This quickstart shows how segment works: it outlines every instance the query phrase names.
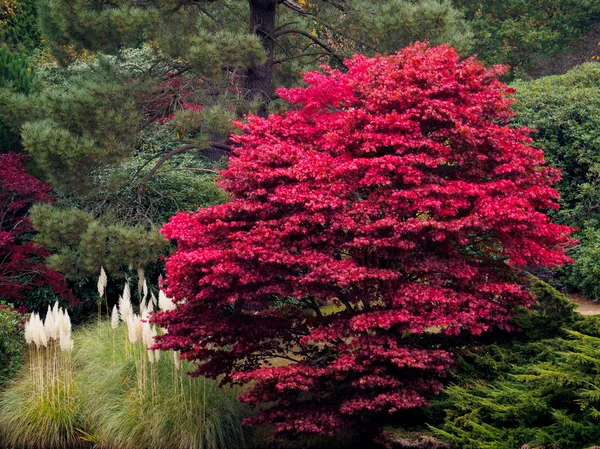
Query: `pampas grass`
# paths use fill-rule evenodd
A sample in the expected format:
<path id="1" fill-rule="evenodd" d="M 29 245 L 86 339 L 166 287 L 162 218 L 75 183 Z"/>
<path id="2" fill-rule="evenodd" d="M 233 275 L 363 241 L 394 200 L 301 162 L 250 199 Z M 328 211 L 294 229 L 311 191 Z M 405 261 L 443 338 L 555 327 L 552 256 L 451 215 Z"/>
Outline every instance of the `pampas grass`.
<path id="1" fill-rule="evenodd" d="M 153 296 L 146 302 L 149 292 L 145 280 L 140 285 L 140 306 L 132 307 L 130 286 L 126 284 L 118 305 L 106 319 L 99 316 L 98 322 L 78 330 L 71 338 L 71 324 L 68 314 L 57 305 L 49 309 L 44 320 L 34 313 L 25 327 L 25 336 L 29 349 L 28 362 L 17 379 L 0 398 L 0 447 L 16 448 L 64 449 L 90 445 L 110 449 L 236 449 L 245 447 L 245 437 L 241 422 L 247 412 L 236 400 L 236 391 L 231 388 L 219 388 L 214 380 L 192 378 L 185 373 L 194 367 L 179 359 L 179 354 L 172 351 L 162 354 L 152 349 L 155 336 L 164 331 L 149 322 L 150 314 L 159 306 L 171 310 L 176 306 L 160 291 L 158 300 Z M 102 274 L 98 285 L 99 297 L 105 296 L 106 276 Z"/>
<path id="2" fill-rule="evenodd" d="M 115 330 L 106 322 L 99 326 L 91 326 L 78 335 L 76 359 L 81 368 L 79 380 L 82 387 L 82 397 L 85 404 L 84 419 L 88 427 L 93 429 L 97 444 L 116 449 L 237 449 L 245 446 L 245 437 L 240 421 L 246 414 L 235 398 L 237 392 L 227 388 L 219 388 L 216 382 L 202 378 L 192 379 L 184 371 L 193 367 L 169 354 L 151 363 L 145 345 L 129 342 L 126 326 L 120 326 Z M 116 333 L 115 345 L 111 342 Z"/>
<path id="3" fill-rule="evenodd" d="M 25 327 L 25 337 L 29 348 L 27 365 L 10 387 L 0 399 L 0 442 L 9 447 L 22 447 L 51 449 L 78 446 L 80 442 L 76 434 L 76 427 L 79 419 L 80 405 L 72 358 L 73 341 L 71 337 L 71 325 L 69 316 L 66 311 L 60 309 L 57 302 L 53 309 L 49 308 L 44 322 L 38 314 L 33 314 Z"/>

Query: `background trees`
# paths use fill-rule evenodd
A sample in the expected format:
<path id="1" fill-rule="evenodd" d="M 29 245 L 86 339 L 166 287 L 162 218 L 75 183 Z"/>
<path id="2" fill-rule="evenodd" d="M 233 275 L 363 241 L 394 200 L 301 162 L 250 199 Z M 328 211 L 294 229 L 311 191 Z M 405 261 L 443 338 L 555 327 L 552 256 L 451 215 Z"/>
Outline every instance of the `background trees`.
<path id="1" fill-rule="evenodd" d="M 237 0 L 186 2 L 122 2 L 116 5 L 99 2 L 53 0 L 40 3 L 39 18 L 46 49 L 51 53 L 40 58 L 35 91 L 1 89 L 0 94 L 0 117 L 33 162 L 36 175 L 53 185 L 57 199 L 54 205 L 34 209 L 32 219 L 38 233 L 37 241 L 53 253 L 47 262 L 79 284 L 76 292 L 83 297 L 95 295 L 91 277 L 103 264 L 116 276 L 134 276 L 129 268 L 144 267 L 150 277 L 156 277 L 159 257 L 167 251 L 156 231 L 172 214 L 226 201 L 226 196 L 215 186 L 215 176 L 229 150 L 229 136 L 234 130 L 230 121 L 252 111 L 264 115 L 281 107 L 273 88 L 298 83 L 300 70 L 326 61 L 341 67 L 344 56 L 357 52 L 393 51 L 415 39 L 430 39 L 434 42 L 450 41 L 466 51 L 470 44 L 470 33 L 460 15 L 448 1 L 314 2 L 247 1 Z"/>
<path id="2" fill-rule="evenodd" d="M 180 308 L 158 315 L 157 324 L 168 328 L 160 347 L 180 350 L 186 359 L 200 361 L 196 373 L 248 384 L 240 400 L 259 407 L 251 423 L 272 422 L 279 434 L 328 434 L 362 422 L 362 433 L 368 417 L 383 416 L 427 404 L 427 396 L 441 391 L 441 380 L 452 360 L 452 344 L 433 335 L 479 334 L 491 328 L 508 329 L 516 306 L 531 304 L 531 295 L 520 288 L 517 265 L 559 265 L 569 260 L 564 254 L 570 228 L 551 223 L 543 212 L 556 207 L 557 193 L 549 186 L 560 178 L 555 168 L 543 167 L 543 152 L 531 148 L 527 130 L 509 127 L 511 90 L 496 79 L 502 71 L 485 69 L 474 58 L 460 62 L 454 49 L 416 44 L 388 57 L 355 57 L 345 63 L 349 71 L 308 72 L 304 79 L 309 87 L 277 90 L 279 95 L 299 107 L 264 120 L 252 115 L 235 141 L 239 145 L 222 176 L 222 185 L 232 198 L 229 203 L 175 216 L 162 230 L 167 238 L 176 240 L 179 248 L 167 261 L 167 286 Z"/>

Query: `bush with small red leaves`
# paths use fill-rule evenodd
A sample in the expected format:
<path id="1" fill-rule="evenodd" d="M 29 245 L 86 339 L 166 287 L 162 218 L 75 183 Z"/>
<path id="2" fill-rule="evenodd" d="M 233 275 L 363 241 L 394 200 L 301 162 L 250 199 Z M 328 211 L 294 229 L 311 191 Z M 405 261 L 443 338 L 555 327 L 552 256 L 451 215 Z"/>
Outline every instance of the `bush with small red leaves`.
<path id="1" fill-rule="evenodd" d="M 154 317 L 169 332 L 158 340 L 161 347 L 178 349 L 186 359 L 199 362 L 195 373 L 247 385 L 240 399 L 258 410 L 249 423 L 271 422 L 279 435 L 330 434 L 347 427 L 367 425 L 397 412 L 426 405 L 428 396 L 440 392 L 447 369 L 453 363 L 452 344 L 458 334 L 477 335 L 492 328 L 509 329 L 516 307 L 532 304 L 532 296 L 522 288 L 518 266 L 557 265 L 569 262 L 563 251 L 571 244 L 570 228 L 551 223 L 544 212 L 555 207 L 558 193 L 550 186 L 559 180 L 560 171 L 544 165 L 543 152 L 530 146 L 529 130 L 509 128 L 512 90 L 498 80 L 503 68 L 486 69 L 475 59 L 460 60 L 453 48 L 415 44 L 391 56 L 355 57 L 347 62 L 347 73 L 327 68 L 304 75 L 308 87 L 278 90 L 280 96 L 296 106 L 284 114 L 262 118 L 251 115 L 236 140 L 238 147 L 222 177 L 222 186 L 232 196 L 229 203 L 175 216 L 161 231 L 179 247 L 166 263 L 168 292 L 179 308 Z"/>
<path id="2" fill-rule="evenodd" d="M 18 153 L 0 153 L 0 299 L 7 300 L 16 305 L 26 308 L 32 308 L 27 299 L 27 294 L 41 287 L 48 287 L 65 301 L 73 305 L 79 304 L 68 289 L 65 279 L 57 272 L 48 268 L 43 262 L 48 253 L 29 239 L 33 229 L 27 215 L 30 206 L 36 203 L 52 201 L 53 197 L 49 193 L 52 187 L 27 173 L 26 157 Z M 34 308 L 41 308 L 47 304 L 36 304 Z"/>

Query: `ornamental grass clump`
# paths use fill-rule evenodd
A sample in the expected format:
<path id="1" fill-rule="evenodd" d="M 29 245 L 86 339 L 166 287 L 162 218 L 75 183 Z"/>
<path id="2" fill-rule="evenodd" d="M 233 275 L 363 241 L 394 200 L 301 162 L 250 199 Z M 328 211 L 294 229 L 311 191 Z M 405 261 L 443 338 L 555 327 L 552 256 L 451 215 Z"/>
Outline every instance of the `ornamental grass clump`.
<path id="1" fill-rule="evenodd" d="M 211 449 L 240 448 L 246 446 L 241 420 L 247 415 L 235 398 L 237 392 L 230 388 L 221 389 L 215 381 L 187 376 L 186 372 L 192 370 L 192 365 L 181 360 L 177 352 L 163 353 L 153 350 L 154 338 L 164 331 L 148 321 L 159 306 L 165 310 L 174 308 L 172 301 L 161 291 L 157 302 L 153 294 L 147 302 L 148 288 L 141 285 L 139 307 L 131 304 L 131 290 L 127 283 L 117 307 L 112 310 L 111 319 L 90 326 L 77 336 L 76 361 L 81 370 L 78 379 L 82 392 L 82 399 L 85 404 L 83 420 L 86 429 L 91 429 L 86 436 L 87 440 L 106 447 L 122 449 L 144 448 L 149 449 Z"/>
<path id="2" fill-rule="evenodd" d="M 25 324 L 25 339 L 28 346 L 28 362 L 20 375 L 0 399 L 0 443 L 9 447 L 31 447 L 48 449 L 79 446 L 81 441 L 77 437 L 76 432 L 80 408 L 79 398 L 72 358 L 73 342 L 71 335 L 71 322 L 68 313 L 56 303 L 53 308 L 49 307 L 44 320 L 35 312 Z"/>

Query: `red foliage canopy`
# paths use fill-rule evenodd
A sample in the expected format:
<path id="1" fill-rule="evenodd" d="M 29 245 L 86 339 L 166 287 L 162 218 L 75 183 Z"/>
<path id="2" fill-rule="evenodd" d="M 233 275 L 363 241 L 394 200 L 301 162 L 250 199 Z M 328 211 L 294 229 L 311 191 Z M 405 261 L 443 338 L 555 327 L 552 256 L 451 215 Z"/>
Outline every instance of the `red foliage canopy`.
<path id="1" fill-rule="evenodd" d="M 570 261 L 564 254 L 571 229 L 551 223 L 543 211 L 556 208 L 557 192 L 550 187 L 561 177 L 558 170 L 544 166 L 543 152 L 531 147 L 527 129 L 513 129 L 506 124 L 511 114 L 511 89 L 497 79 L 503 68 L 486 69 L 473 58 L 461 61 L 453 49 L 416 44 L 390 56 L 355 57 L 347 62 L 347 73 L 326 68 L 303 76 L 308 87 L 278 90 L 280 96 L 299 107 L 267 119 L 251 116 L 236 140 L 240 147 L 222 175 L 222 185 L 232 197 L 229 203 L 175 216 L 161 231 L 178 242 L 178 250 L 167 260 L 168 292 L 179 304 L 178 310 L 162 313 L 154 319 L 168 329 L 159 346 L 181 350 L 184 358 L 200 362 L 195 373 L 249 384 L 240 400 L 252 405 L 264 404 L 250 422 L 274 422 L 277 432 L 329 434 L 378 414 L 386 414 L 425 405 L 427 395 L 440 392 L 445 371 L 453 360 L 451 352 L 434 339 L 461 333 L 479 334 L 491 328 L 509 329 L 515 307 L 530 304 L 533 298 L 520 285 L 518 265 L 558 265 Z"/>
<path id="2" fill-rule="evenodd" d="M 5 153 L 0 156 L 0 299 L 6 299 L 18 305 L 27 307 L 26 292 L 45 286 L 49 287 L 58 295 L 71 304 L 77 304 L 62 275 L 48 268 L 44 263 L 47 252 L 30 241 L 28 237 L 34 230 L 26 214 L 33 203 L 52 201 L 52 196 L 48 193 L 52 187 L 27 173 L 26 156 L 16 153 Z"/>

